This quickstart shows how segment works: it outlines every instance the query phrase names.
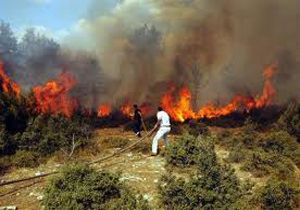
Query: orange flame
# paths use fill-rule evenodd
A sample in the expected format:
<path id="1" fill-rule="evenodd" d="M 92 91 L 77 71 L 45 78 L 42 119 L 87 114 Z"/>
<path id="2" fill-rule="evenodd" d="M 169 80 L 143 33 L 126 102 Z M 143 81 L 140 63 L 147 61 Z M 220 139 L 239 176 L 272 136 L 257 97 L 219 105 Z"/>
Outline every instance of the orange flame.
<path id="1" fill-rule="evenodd" d="M 125 102 L 120 108 L 121 113 L 125 116 L 130 117 L 134 116 L 133 115 L 132 110 L 132 106 L 129 102 Z"/>
<path id="2" fill-rule="evenodd" d="M 231 102 L 224 106 L 220 107 L 213 104 L 208 104 L 201 108 L 200 109 L 197 114 L 197 118 L 213 118 L 217 117 L 224 116 L 231 114 L 231 113 L 240 109 L 245 109 L 249 111 L 251 109 L 255 107 L 254 105 L 255 103 L 254 99 L 251 97 L 247 97 L 239 95 L 236 95 L 231 101 Z"/>
<path id="3" fill-rule="evenodd" d="M 127 101 L 127 102 L 124 103 L 120 108 L 120 110 L 123 115 L 128 117 L 131 118 L 134 116 L 133 104 Z M 139 109 L 141 110 L 142 115 L 148 115 L 152 112 L 152 108 L 150 104 L 146 103 L 142 103 L 144 104 L 140 105 Z"/>
<path id="4" fill-rule="evenodd" d="M 275 73 L 277 70 L 277 65 L 275 64 L 268 66 L 264 71 L 263 75 L 265 80 L 263 91 L 262 95 L 256 100 L 256 108 L 261 108 L 265 106 L 271 105 L 274 98 L 276 94 L 276 91 L 272 83 L 272 78 Z"/>
<path id="5" fill-rule="evenodd" d="M 172 95 L 175 90 L 172 86 L 171 90 L 162 97 L 161 103 L 164 108 L 166 112 L 168 112 L 170 115 L 174 120 L 183 122 L 186 119 L 192 118 L 196 118 L 196 114 L 192 111 L 191 103 L 190 105 L 191 99 L 191 94 L 188 88 L 187 87 L 183 87 L 180 91 L 179 93 L 180 97 L 178 102 L 174 104 L 174 102 L 173 104 L 174 99 Z"/>
<path id="6" fill-rule="evenodd" d="M 152 114 L 153 108 L 152 110 L 151 104 L 147 103 L 143 103 L 140 107 L 140 108 L 142 115 L 146 116 L 150 114 L 151 112 Z"/>
<path id="7" fill-rule="evenodd" d="M 71 73 L 64 72 L 59 75 L 58 81 L 53 80 L 48 82 L 43 86 L 38 86 L 33 88 L 34 95 L 36 99 L 37 107 L 37 112 L 43 113 L 62 114 L 67 117 L 71 117 L 77 107 L 77 101 L 73 98 L 69 96 L 69 93 L 74 86 L 75 86 L 77 82 Z"/>
<path id="8" fill-rule="evenodd" d="M 110 115 L 111 111 L 112 110 L 110 105 L 106 104 L 102 104 L 104 105 L 100 105 L 98 109 L 98 117 L 106 117 Z"/>
<path id="9" fill-rule="evenodd" d="M 4 68 L 4 64 L 0 61 L 0 77 L 1 85 L 3 92 L 8 93 L 12 93 L 16 96 L 19 97 L 20 93 L 21 93 L 21 89 L 19 85 L 10 79 L 8 75 L 5 72 Z"/>
<path id="10" fill-rule="evenodd" d="M 190 90 L 186 87 L 182 88 L 179 93 L 179 99 L 176 103 L 174 100 L 173 95 L 175 88 L 173 87 L 162 97 L 161 104 L 164 109 L 170 114 L 171 118 L 177 121 L 183 122 L 187 119 L 191 119 L 212 118 L 229 115 L 235 111 L 242 109 L 249 111 L 255 108 L 262 108 L 271 105 L 273 101 L 276 94 L 276 91 L 272 83 L 272 78 L 275 72 L 276 72 L 277 66 L 274 64 L 265 69 L 263 74 L 264 78 L 264 86 L 263 91 L 261 96 L 256 99 L 250 96 L 245 96 L 237 95 L 226 105 L 222 106 L 218 106 L 212 103 L 209 103 L 199 109 L 198 112 L 194 112 L 192 108 L 191 103 L 192 98 Z"/>

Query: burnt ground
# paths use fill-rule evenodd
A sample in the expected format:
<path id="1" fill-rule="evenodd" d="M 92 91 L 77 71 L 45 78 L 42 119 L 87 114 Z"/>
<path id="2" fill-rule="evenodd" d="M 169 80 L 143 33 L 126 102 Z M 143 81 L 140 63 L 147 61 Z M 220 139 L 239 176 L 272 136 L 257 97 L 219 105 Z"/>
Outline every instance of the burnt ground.
<path id="1" fill-rule="evenodd" d="M 155 157 L 149 156 L 150 146 L 151 139 L 148 139 L 135 149 L 125 152 L 103 163 L 99 163 L 92 165 L 96 168 L 100 170 L 104 169 L 109 171 L 122 173 L 122 179 L 131 187 L 144 196 L 149 202 L 154 209 L 160 209 L 159 204 L 158 190 L 157 188 L 160 178 L 163 174 L 168 174 L 168 169 L 165 165 L 165 160 L 163 155 Z M 43 199 L 42 191 L 47 179 L 38 179 L 40 180 L 22 182 L 14 185 L 5 186 L 0 189 L 0 206 L 7 206 L 11 205 L 16 206 L 20 209 L 32 210 L 43 209 L 39 201 Z M 112 153 L 124 147 L 122 141 L 119 146 L 114 143 L 112 148 L 107 140 L 103 145 L 103 139 L 110 139 L 116 142 L 120 138 L 129 140 L 127 145 L 135 141 L 136 137 L 131 133 L 118 128 L 112 129 L 99 129 L 94 136 L 95 144 L 93 148 L 89 148 L 82 150 L 75 154 L 75 159 L 81 161 L 92 161 Z M 13 169 L 0 178 L 1 181 L 16 179 L 53 171 L 59 169 L 62 165 L 67 164 L 60 154 L 56 154 L 46 163 L 32 169 L 25 168 L 17 169 Z M 233 165 L 236 170 L 237 176 L 242 180 L 250 179 L 259 185 L 265 182 L 266 178 L 256 178 L 250 173 L 239 170 L 239 164 Z M 189 174 L 193 173 L 193 168 L 189 169 L 175 169 L 175 173 L 179 176 L 188 178 Z M 217 146 L 216 152 L 220 160 L 225 159 L 229 152 Z M 174 135 L 169 135 L 170 142 L 174 141 Z M 13 190 L 18 189 L 17 192 Z"/>

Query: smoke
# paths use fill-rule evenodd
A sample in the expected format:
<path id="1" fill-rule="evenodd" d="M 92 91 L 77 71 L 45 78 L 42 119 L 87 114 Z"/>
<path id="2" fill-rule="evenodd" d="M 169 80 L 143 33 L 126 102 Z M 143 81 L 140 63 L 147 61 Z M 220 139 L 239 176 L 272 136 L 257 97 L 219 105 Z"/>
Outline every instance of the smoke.
<path id="1" fill-rule="evenodd" d="M 85 20 L 82 26 L 86 35 L 93 44 L 93 49 L 97 54 L 106 75 L 112 81 L 107 93 L 114 102 L 127 99 L 139 102 L 152 100 L 156 103 L 158 98 L 166 89 L 170 81 L 178 86 L 185 84 L 191 88 L 194 94 L 197 105 L 219 99 L 226 101 L 236 93 L 258 95 L 262 88 L 263 82 L 262 71 L 269 64 L 277 62 L 279 69 L 275 80 L 278 91 L 278 101 L 282 102 L 290 98 L 299 98 L 299 85 L 297 81 L 299 77 L 299 58 L 300 30 L 297 26 L 297 21 L 300 17 L 299 2 L 295 0 L 286 1 L 274 0 L 267 0 L 263 1 L 217 0 L 206 1 L 200 0 L 167 0 L 163 1 L 155 0 L 123 0 L 108 13 L 98 15 L 94 8 L 98 8 L 96 0 L 91 11 L 92 15 Z"/>
<path id="2" fill-rule="evenodd" d="M 298 21 L 300 17 L 299 1 L 295 0 L 254 0 L 250 1 L 230 0 L 123 0 L 113 6 L 107 4 L 106 10 L 101 9 L 103 2 L 95 0 L 92 4 L 88 16 L 80 20 L 63 42 L 59 55 L 60 60 L 55 62 L 55 66 L 66 66 L 73 71 L 80 80 L 80 84 L 74 94 L 90 107 L 94 107 L 98 104 L 106 102 L 117 105 L 129 100 L 136 103 L 149 102 L 157 105 L 161 96 L 168 88 L 170 83 L 178 87 L 185 85 L 191 89 L 194 97 L 194 105 L 198 106 L 209 101 L 217 101 L 226 102 L 235 94 L 250 94 L 255 96 L 261 93 L 263 82 L 262 72 L 265 67 L 272 63 L 278 63 L 278 71 L 274 79 L 278 93 L 277 98 L 278 103 L 284 102 L 292 98 L 300 99 L 299 85 L 300 71 L 300 30 L 298 26 Z M 78 50 L 90 51 L 78 53 Z"/>

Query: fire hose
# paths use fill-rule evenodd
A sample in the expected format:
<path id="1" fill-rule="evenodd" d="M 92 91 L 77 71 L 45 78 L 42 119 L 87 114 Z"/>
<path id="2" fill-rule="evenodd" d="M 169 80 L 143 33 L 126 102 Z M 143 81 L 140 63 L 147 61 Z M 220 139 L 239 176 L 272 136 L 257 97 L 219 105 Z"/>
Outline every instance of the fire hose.
<path id="1" fill-rule="evenodd" d="M 106 161 L 111 158 L 117 156 L 126 151 L 133 148 L 140 143 L 150 136 L 151 132 L 149 133 L 148 133 L 143 137 L 135 142 L 126 147 L 115 152 L 111 154 L 93 161 L 87 163 L 87 165 L 91 165 L 97 163 L 103 162 Z M 0 187 L 3 186 L 9 185 L 22 182 L 46 177 L 52 175 L 60 173 L 60 171 L 52 171 L 54 172 L 45 173 L 38 175 L 24 178 L 13 180 L 8 181 L 0 183 Z"/>

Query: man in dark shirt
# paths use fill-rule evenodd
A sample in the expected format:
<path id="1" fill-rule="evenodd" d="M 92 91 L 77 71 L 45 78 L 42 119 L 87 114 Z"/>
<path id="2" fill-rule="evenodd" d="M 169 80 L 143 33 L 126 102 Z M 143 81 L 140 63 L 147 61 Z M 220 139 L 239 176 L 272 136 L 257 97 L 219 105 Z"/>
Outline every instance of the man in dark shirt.
<path id="1" fill-rule="evenodd" d="M 136 104 L 133 105 L 134 111 L 134 117 L 133 115 L 134 122 L 134 126 L 133 128 L 136 135 L 136 136 L 141 137 L 142 120 L 142 115 L 141 111 Z"/>

